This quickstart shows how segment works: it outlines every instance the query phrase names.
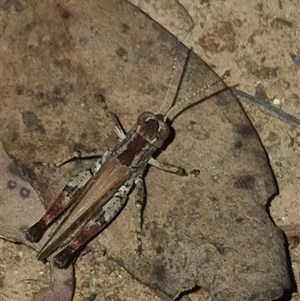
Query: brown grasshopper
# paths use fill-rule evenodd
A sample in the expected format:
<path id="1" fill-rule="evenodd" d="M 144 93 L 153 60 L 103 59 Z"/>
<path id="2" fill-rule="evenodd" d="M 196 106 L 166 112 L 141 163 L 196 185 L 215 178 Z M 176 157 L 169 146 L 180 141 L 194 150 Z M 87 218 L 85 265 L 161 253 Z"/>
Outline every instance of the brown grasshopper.
<path id="1" fill-rule="evenodd" d="M 183 106 L 186 100 L 192 98 L 209 87 L 205 87 L 174 105 L 174 99 L 165 114 L 145 112 L 139 116 L 133 128 L 126 134 L 115 115 L 107 109 L 103 96 L 101 100 L 102 106 L 113 125 L 120 141 L 112 150 L 96 153 L 75 152 L 74 157 L 56 165 L 59 166 L 72 159 L 79 158 L 97 158 L 92 168 L 80 172 L 73 177 L 39 221 L 26 231 L 26 239 L 32 242 L 38 242 L 42 237 L 47 229 L 58 219 L 58 226 L 37 255 L 39 260 L 44 260 L 58 249 L 64 247 L 54 258 L 54 264 L 60 268 L 67 268 L 75 259 L 82 247 L 109 225 L 118 213 L 122 210 L 131 191 L 136 186 L 138 199 L 136 203 L 140 209 L 143 203 L 144 195 L 144 183 L 143 179 L 146 166 L 149 164 L 172 173 L 180 175 L 186 175 L 184 168 L 161 163 L 152 157 L 162 146 L 169 135 L 169 127 L 168 120 L 172 121 L 185 109 Z M 173 62 L 172 73 L 175 69 L 176 57 Z M 172 74 L 169 82 L 168 91 L 171 85 Z M 142 228 L 137 229 L 138 235 Z M 142 250 L 139 245 L 138 251 Z"/>

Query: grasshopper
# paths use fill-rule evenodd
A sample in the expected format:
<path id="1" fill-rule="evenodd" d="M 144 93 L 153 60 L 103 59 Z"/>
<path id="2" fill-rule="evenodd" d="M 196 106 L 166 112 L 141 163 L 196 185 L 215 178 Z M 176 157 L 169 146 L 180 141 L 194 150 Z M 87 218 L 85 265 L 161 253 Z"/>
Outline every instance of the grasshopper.
<path id="1" fill-rule="evenodd" d="M 38 242 L 50 226 L 57 220 L 58 225 L 36 257 L 40 260 L 44 260 L 59 249 L 64 248 L 54 256 L 54 264 L 60 268 L 67 268 L 76 258 L 83 246 L 108 226 L 125 205 L 129 195 L 135 186 L 138 196 L 136 202 L 140 212 L 139 216 L 141 221 L 141 214 L 144 197 L 144 173 L 148 164 L 172 173 L 180 175 L 187 175 L 183 168 L 159 162 L 153 157 L 161 148 L 169 135 L 170 124 L 178 114 L 188 107 L 185 102 L 211 86 L 210 85 L 174 104 L 176 97 L 165 114 L 158 113 L 145 112 L 140 115 L 132 129 L 126 134 L 114 113 L 108 109 L 103 97 L 100 97 L 102 107 L 113 126 L 119 140 L 114 149 L 95 153 L 75 152 L 73 157 L 55 166 L 59 166 L 73 159 L 80 158 L 96 158 L 94 165 L 89 169 L 80 172 L 71 178 L 69 182 L 55 200 L 51 207 L 47 210 L 40 220 L 26 231 L 26 239 L 31 242 Z M 165 100 L 170 88 L 176 63 L 176 55 L 173 62 L 172 71 Z M 140 242 L 141 222 L 136 234 Z M 139 242 L 138 252 L 141 253 L 141 247 Z M 189 54 L 185 59 L 188 60 Z"/>

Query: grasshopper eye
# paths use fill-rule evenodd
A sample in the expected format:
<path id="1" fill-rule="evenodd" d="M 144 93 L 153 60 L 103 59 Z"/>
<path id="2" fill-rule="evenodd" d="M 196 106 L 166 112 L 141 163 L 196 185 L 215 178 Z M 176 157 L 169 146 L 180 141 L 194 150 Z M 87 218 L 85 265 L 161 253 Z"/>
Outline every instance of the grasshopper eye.
<path id="1" fill-rule="evenodd" d="M 162 147 L 162 146 L 164 142 L 167 138 L 169 135 L 169 126 L 164 122 L 160 121 L 159 123 L 159 127 L 156 133 L 156 135 L 154 141 L 151 143 L 154 145 L 158 148 Z"/>
<path id="2" fill-rule="evenodd" d="M 169 135 L 169 126 L 164 122 L 160 122 L 159 128 L 158 132 L 157 137 L 159 140 L 165 140 Z"/>

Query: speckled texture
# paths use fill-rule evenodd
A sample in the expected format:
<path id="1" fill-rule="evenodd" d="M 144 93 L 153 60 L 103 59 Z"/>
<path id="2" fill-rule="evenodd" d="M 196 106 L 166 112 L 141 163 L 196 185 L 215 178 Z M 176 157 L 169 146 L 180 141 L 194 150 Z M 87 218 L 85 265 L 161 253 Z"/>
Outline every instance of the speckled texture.
<path id="1" fill-rule="evenodd" d="M 185 38 L 180 39 L 176 22 L 171 24 L 169 19 L 163 20 L 162 24 L 202 58 L 221 76 L 226 70 L 230 70 L 230 77 L 225 81 L 230 85 L 240 84 L 238 88 L 253 95 L 262 90 L 266 100 L 292 115 L 300 119 L 300 92 L 299 88 L 300 72 L 299 60 L 300 50 L 299 43 L 300 13 L 298 0 L 293 0 L 288 2 L 271 0 L 263 1 L 242 1 L 230 0 L 225 2 L 215 1 L 179 0 L 180 4 L 184 7 L 193 20 L 194 26 Z M 268 154 L 272 168 L 276 176 L 280 194 L 271 203 L 270 212 L 275 223 L 280 226 L 287 225 L 296 225 L 293 232 L 288 232 L 299 236 L 300 204 L 300 134 L 299 130 L 265 114 L 249 104 L 242 103 L 250 119 L 254 125 Z M 295 280 L 300 287 L 300 246 L 291 251 L 292 264 Z M 291 300 L 300 300 L 300 295 L 295 292 Z M 171 5 L 172 1 L 166 1 Z M 178 25 L 179 29 L 183 25 Z"/>
<path id="2" fill-rule="evenodd" d="M 193 46 L 194 50 L 220 74 L 229 69 L 231 70 L 231 77 L 227 80 L 231 84 L 239 83 L 241 89 L 253 94 L 257 85 L 262 84 L 270 100 L 279 99 L 282 109 L 296 116 L 300 116 L 299 107 L 299 66 L 294 56 L 300 52 L 298 45 L 300 21 L 299 12 L 295 7 L 299 6 L 298 1 L 284 3 L 272 1 L 265 1 L 263 5 L 253 2 L 244 4 L 239 1 L 213 2 L 185 0 L 182 3 L 194 22 L 194 28 L 183 41 L 189 46 Z M 246 105 L 246 109 L 260 136 L 269 156 L 271 164 L 276 175 L 280 191 L 280 195 L 272 202 L 271 213 L 276 223 L 281 224 L 297 223 L 299 219 L 299 173 L 299 131 L 277 121 Z M 98 279 L 104 276 L 105 282 L 103 286 L 112 288 L 105 291 L 104 300 L 113 300 L 114 291 L 123 291 L 123 300 L 136 300 L 137 296 L 142 300 L 156 300 L 153 294 L 139 284 L 132 282 L 131 278 L 114 264 L 105 263 L 97 269 L 93 269 L 92 259 L 89 270 L 82 271 L 80 260 L 78 270 L 85 280 L 79 280 L 86 293 L 76 292 L 75 300 L 87 300 L 87 296 L 92 296 L 99 284 Z M 14 259 L 21 255 L 21 259 L 29 261 L 31 255 L 21 251 L 5 241 L 1 246 L 4 255 L 14 251 Z M 39 269 L 32 255 L 30 267 L 32 277 L 24 275 L 23 279 L 40 279 Z M 8 9 L 14 12 L 22 11 L 22 2 L 16 1 L 1 5 L 5 13 Z M 22 120 L 30 126 L 37 117 L 25 111 Z M 6 293 L 7 300 L 13 300 L 15 291 L 25 291 L 21 288 L 11 287 L 11 296 Z M 58 91 L 53 91 L 53 96 L 57 102 L 61 101 Z M 293 266 L 297 278 L 299 271 L 299 265 L 294 261 Z M 10 266 L 11 262 L 3 257 L 6 261 L 0 265 Z M 299 247 L 292 252 L 299 257 Z M 24 300 L 30 300 L 30 295 L 24 294 Z M 20 266 L 11 271 L 22 271 Z M 299 296 L 295 295 L 292 301 L 299 300 Z M 176 36 L 176 26 L 172 26 L 173 32 Z M 42 135 L 43 127 L 38 127 Z M 18 265 L 18 260 L 14 260 L 14 264 Z M 25 273 L 30 273 L 28 268 Z"/>

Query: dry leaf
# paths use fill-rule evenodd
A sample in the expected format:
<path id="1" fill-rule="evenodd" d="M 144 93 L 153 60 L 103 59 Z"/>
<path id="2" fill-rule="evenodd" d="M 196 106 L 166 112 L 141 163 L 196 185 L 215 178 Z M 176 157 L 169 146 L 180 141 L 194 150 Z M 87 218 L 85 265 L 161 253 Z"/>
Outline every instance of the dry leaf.
<path id="1" fill-rule="evenodd" d="M 201 287 L 208 291 L 212 300 L 256 300 L 278 298 L 289 285 L 283 236 L 279 229 L 271 222 L 265 208 L 269 198 L 277 192 L 274 178 L 268 163 L 268 159 L 256 133 L 237 100 L 230 91 L 225 91 L 188 110 L 174 121 L 175 139 L 160 156 L 159 160 L 183 166 L 189 171 L 194 171 L 186 179 L 151 168 L 146 176 L 147 192 L 147 205 L 144 213 L 143 252 L 139 257 L 135 252 L 136 242 L 135 238 L 136 210 L 132 200 L 112 225 L 93 242 L 91 246 L 104 245 L 109 255 L 140 281 L 171 298 L 195 287 Z M 27 169 L 32 183 L 42 196 L 47 207 L 67 182 L 69 165 L 58 171 L 47 169 L 37 170 L 33 168 L 33 161 L 51 162 L 60 160 L 75 149 L 91 150 L 104 148 L 111 143 L 112 130 L 94 95 L 98 93 L 104 94 L 110 109 L 116 113 L 127 131 L 134 124 L 137 117 L 143 111 L 156 111 L 161 105 L 166 94 L 174 54 L 178 49 L 178 62 L 172 85 L 171 96 L 175 93 L 188 50 L 158 24 L 125 1 L 90 1 L 70 1 L 66 4 L 33 1 L 26 3 L 18 15 L 8 10 L 5 19 L 5 28 L 2 39 L 3 93 L 3 143 L 9 155 L 14 157 L 22 167 Z M 178 96 L 182 99 L 219 79 L 197 55 L 191 54 Z M 198 95 L 198 100 L 225 87 L 220 83 Z"/>

